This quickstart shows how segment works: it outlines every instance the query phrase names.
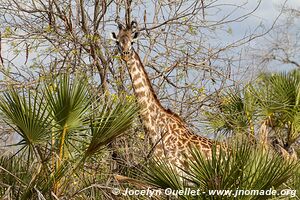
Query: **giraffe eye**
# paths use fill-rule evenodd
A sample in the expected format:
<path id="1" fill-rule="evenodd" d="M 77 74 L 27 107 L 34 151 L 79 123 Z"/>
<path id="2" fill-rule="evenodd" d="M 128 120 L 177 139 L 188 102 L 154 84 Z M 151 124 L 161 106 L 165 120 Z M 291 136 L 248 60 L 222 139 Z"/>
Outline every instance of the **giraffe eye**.
<path id="1" fill-rule="evenodd" d="M 119 41 L 116 41 L 116 44 L 119 45 L 120 44 Z"/>
<path id="2" fill-rule="evenodd" d="M 135 44 L 133 43 L 135 42 L 131 42 L 131 45 Z"/>

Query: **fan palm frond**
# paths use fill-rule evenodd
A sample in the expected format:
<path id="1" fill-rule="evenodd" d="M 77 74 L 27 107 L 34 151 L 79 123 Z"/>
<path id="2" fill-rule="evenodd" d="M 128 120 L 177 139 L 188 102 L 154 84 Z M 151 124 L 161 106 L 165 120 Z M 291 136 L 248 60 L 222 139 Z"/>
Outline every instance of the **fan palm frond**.
<path id="1" fill-rule="evenodd" d="M 95 153 L 100 150 L 104 147 L 114 139 L 122 134 L 131 127 L 133 121 L 137 115 L 138 107 L 134 102 L 116 100 L 112 101 L 111 99 L 110 103 L 102 104 L 102 106 L 98 107 L 99 111 L 91 120 L 90 123 L 91 139 L 86 150 L 85 155 L 87 157 Z"/>
<path id="2" fill-rule="evenodd" d="M 211 112 L 207 112 L 206 115 L 209 121 L 208 123 L 215 131 L 225 133 L 225 134 L 230 133 L 247 133 L 251 132 L 253 135 L 254 129 L 254 124 L 255 117 L 254 100 L 253 95 L 249 94 L 249 90 L 246 86 L 246 88 L 242 90 L 237 89 L 226 92 L 223 96 L 219 105 L 215 111 Z"/>
<path id="3" fill-rule="evenodd" d="M 88 109 L 90 108 L 91 102 L 91 98 L 88 91 L 88 87 L 86 81 L 77 77 L 72 81 L 69 74 L 65 74 L 60 76 L 54 82 L 49 85 L 45 85 L 46 102 L 49 106 L 49 111 L 53 119 L 58 126 L 57 128 L 60 130 L 66 129 L 71 130 L 81 126 Z"/>
<path id="4" fill-rule="evenodd" d="M 190 188 L 202 191 L 200 195 L 192 197 L 183 195 L 178 197 L 181 199 L 231 199 L 232 197 L 214 195 L 208 196 L 210 190 L 229 190 L 233 191 L 240 190 L 267 190 L 271 188 L 276 189 L 281 189 L 284 185 L 294 174 L 300 167 L 297 162 L 283 159 L 278 155 L 270 151 L 266 151 L 259 146 L 254 145 L 248 142 L 235 142 L 230 149 L 223 149 L 218 152 L 216 148 L 213 148 L 212 159 L 207 159 L 200 150 L 194 147 L 190 148 L 190 156 L 187 156 L 189 167 L 182 170 L 185 171 L 181 175 L 170 166 L 164 160 L 155 160 L 149 165 L 145 166 L 138 179 L 147 183 L 155 188 L 164 189 L 170 188 L 174 190 L 181 190 L 184 188 Z M 241 196 L 236 197 L 239 199 L 257 199 L 268 198 L 264 196 Z M 241 138 L 236 141 L 243 141 Z"/>
<path id="5" fill-rule="evenodd" d="M 47 111 L 47 105 L 43 103 L 44 97 L 43 95 L 28 89 L 21 89 L 20 92 L 13 88 L 9 88 L 0 98 L 0 108 L 5 117 L 5 121 L 9 125 L 21 136 L 21 140 L 18 144 L 31 147 L 37 144 L 43 143 L 47 142 L 50 137 L 50 124 L 49 115 Z"/>

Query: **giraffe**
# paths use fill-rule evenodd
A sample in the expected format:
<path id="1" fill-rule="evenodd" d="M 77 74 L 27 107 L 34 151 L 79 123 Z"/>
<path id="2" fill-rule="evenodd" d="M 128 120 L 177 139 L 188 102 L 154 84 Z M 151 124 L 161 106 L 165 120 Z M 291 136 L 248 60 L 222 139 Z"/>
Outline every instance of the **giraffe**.
<path id="1" fill-rule="evenodd" d="M 156 95 L 147 73 L 139 56 L 133 47 L 134 42 L 137 40 L 139 33 L 136 28 L 137 24 L 134 20 L 131 24 L 125 26 L 119 22 L 118 25 L 119 30 L 118 34 L 112 32 L 111 37 L 116 43 L 118 50 L 121 55 L 121 59 L 125 62 L 132 82 L 134 93 L 137 99 L 138 104 L 141 108 L 140 115 L 143 124 L 149 134 L 150 142 L 153 147 L 153 155 L 159 158 L 165 158 L 173 165 L 180 167 L 186 167 L 186 161 L 184 161 L 183 156 L 188 154 L 188 145 L 193 145 L 201 150 L 201 151 L 207 158 L 211 157 L 212 146 L 214 142 L 209 139 L 192 133 L 181 118 L 170 110 L 163 107 Z"/>

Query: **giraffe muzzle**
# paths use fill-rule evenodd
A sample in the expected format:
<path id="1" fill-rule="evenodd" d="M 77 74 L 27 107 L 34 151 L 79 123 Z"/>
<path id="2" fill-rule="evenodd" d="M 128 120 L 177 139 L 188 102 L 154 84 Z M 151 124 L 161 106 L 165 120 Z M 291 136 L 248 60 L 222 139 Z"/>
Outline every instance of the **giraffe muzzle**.
<path id="1" fill-rule="evenodd" d="M 131 51 L 123 51 L 122 54 L 122 58 L 124 61 L 128 61 L 130 59 L 131 55 Z"/>
<path id="2" fill-rule="evenodd" d="M 130 55 L 131 53 L 131 51 L 123 51 L 122 54 L 125 55 Z"/>

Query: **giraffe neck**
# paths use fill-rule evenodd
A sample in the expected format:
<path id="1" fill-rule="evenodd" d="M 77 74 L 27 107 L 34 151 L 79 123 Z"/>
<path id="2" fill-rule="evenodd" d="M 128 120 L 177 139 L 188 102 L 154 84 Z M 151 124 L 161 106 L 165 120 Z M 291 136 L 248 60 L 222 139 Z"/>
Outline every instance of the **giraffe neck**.
<path id="1" fill-rule="evenodd" d="M 179 116 L 164 108 L 159 101 L 156 96 L 148 76 L 142 63 L 137 53 L 133 52 L 130 59 L 126 63 L 131 78 L 134 91 L 139 105 L 141 109 L 140 115 L 142 119 L 144 126 L 148 130 L 151 143 L 155 145 L 154 154 L 159 157 L 165 157 L 169 159 L 169 161 L 175 163 L 175 166 L 181 166 L 184 161 L 183 156 L 185 151 L 187 153 L 189 144 L 195 144 L 208 158 L 211 154 L 211 146 L 212 144 L 210 140 L 201 136 L 192 134 L 184 122 Z"/>
<path id="2" fill-rule="evenodd" d="M 157 98 L 148 76 L 142 63 L 137 53 L 133 52 L 131 59 L 127 61 L 127 65 L 129 73 L 131 78 L 134 91 L 139 105 L 141 109 L 141 113 L 140 114 L 142 118 L 145 128 L 151 133 L 155 134 L 155 130 L 158 126 L 155 122 L 157 118 L 167 112 L 163 107 Z"/>

